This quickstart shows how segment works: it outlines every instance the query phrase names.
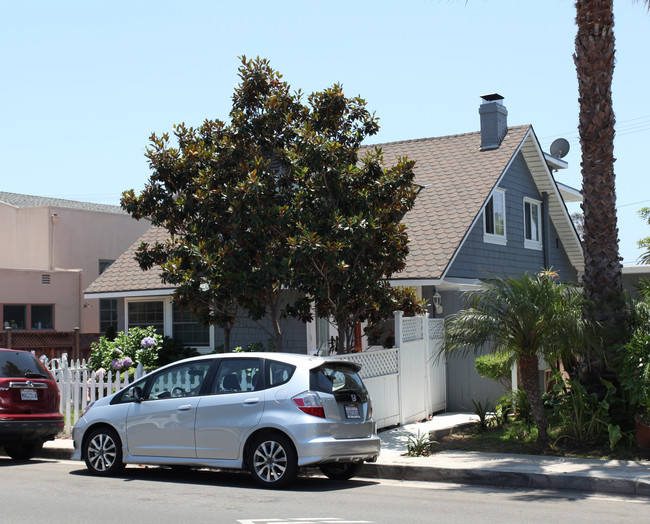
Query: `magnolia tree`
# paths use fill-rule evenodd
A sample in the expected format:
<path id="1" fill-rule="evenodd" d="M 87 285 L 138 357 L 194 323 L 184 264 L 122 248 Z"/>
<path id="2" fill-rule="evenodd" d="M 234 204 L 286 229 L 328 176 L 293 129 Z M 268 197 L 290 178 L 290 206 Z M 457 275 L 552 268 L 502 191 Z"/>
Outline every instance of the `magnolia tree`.
<path id="1" fill-rule="evenodd" d="M 307 322 L 316 315 L 333 319 L 339 331 L 340 352 L 354 343 L 350 327 L 389 305 L 395 292 L 384 280 L 404 267 L 408 238 L 400 219 L 414 203 L 413 163 L 404 158 L 386 168 L 381 151 L 374 148 L 361 158 L 358 152 L 363 139 L 378 133 L 377 120 L 366 108 L 364 99 L 346 97 L 340 84 L 310 95 L 305 103 L 300 92 L 294 92 L 266 60 L 243 58 L 228 123 L 208 119 L 197 129 L 180 124 L 174 128 L 175 144 L 168 135 L 152 135 L 146 155 L 153 174 L 139 196 L 132 189 L 123 194 L 122 207 L 138 219 L 147 218 L 170 233 L 166 243 L 142 244 L 135 257 L 145 271 L 159 265 L 162 281 L 176 285 L 175 302 L 191 310 L 204 324 L 216 324 L 224 329 L 228 351 L 228 335 L 238 314 L 244 313 L 268 330 L 277 351 L 283 348 L 281 319 L 291 316 Z"/>

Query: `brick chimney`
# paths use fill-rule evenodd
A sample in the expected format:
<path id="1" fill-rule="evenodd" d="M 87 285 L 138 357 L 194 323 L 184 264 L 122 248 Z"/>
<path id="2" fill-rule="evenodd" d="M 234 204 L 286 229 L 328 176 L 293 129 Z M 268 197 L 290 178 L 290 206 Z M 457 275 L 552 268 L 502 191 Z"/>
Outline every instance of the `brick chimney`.
<path id="1" fill-rule="evenodd" d="M 489 150 L 498 148 L 507 131 L 507 110 L 503 104 L 504 97 L 496 93 L 481 96 L 482 102 L 479 108 L 480 120 L 481 146 L 481 150 Z"/>

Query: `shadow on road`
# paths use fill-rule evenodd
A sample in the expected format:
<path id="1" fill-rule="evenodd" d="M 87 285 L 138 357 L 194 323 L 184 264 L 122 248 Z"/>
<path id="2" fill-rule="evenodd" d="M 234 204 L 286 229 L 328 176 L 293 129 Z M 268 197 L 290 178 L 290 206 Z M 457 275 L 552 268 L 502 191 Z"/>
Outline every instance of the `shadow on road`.
<path id="1" fill-rule="evenodd" d="M 245 489 L 251 489 L 258 490 L 262 489 L 255 484 L 248 473 L 230 470 L 225 470 L 190 468 L 173 468 L 160 466 L 127 466 L 124 472 L 116 477 L 127 482 L 139 481 L 173 483 L 189 485 L 218 486 L 225 487 L 230 486 Z M 300 475 L 294 484 L 282 490 L 284 492 L 333 492 L 378 484 L 376 481 L 364 479 L 352 479 L 348 481 L 334 481 L 321 476 Z M 86 476 L 90 478 L 96 478 L 98 482 L 103 479 L 90 474 L 87 469 L 80 469 L 69 472 L 73 475 Z"/>

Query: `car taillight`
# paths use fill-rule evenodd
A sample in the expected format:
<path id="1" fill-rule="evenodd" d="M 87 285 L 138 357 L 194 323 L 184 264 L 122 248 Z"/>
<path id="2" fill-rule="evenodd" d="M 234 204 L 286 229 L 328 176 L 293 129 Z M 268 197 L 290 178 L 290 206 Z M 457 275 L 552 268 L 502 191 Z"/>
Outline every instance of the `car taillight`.
<path id="1" fill-rule="evenodd" d="M 306 414 L 321 418 L 325 418 L 324 409 L 320 398 L 317 393 L 307 391 L 292 398 L 292 400 L 297 407 Z"/>

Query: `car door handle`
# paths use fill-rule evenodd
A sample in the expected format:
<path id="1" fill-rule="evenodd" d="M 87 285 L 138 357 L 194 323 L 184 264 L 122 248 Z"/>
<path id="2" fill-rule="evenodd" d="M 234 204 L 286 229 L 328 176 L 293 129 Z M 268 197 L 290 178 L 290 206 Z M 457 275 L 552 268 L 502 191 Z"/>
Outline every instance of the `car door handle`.
<path id="1" fill-rule="evenodd" d="M 182 405 L 177 408 L 177 411 L 188 411 L 193 407 L 190 405 Z"/>
<path id="2" fill-rule="evenodd" d="M 259 398 L 250 398 L 245 400 L 244 401 L 244 405 L 253 405 L 258 403 L 259 402 Z"/>

